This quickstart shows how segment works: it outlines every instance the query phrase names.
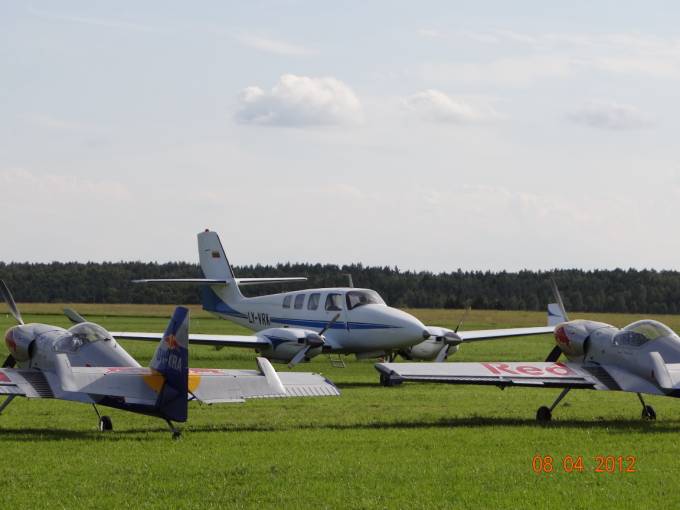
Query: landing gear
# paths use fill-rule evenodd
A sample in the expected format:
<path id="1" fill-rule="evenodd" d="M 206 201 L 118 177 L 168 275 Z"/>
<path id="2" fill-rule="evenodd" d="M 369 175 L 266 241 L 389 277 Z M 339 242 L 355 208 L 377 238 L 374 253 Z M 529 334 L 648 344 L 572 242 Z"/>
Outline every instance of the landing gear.
<path id="1" fill-rule="evenodd" d="M 177 429 L 169 419 L 165 419 L 165 420 L 169 427 L 172 433 L 172 439 L 175 440 L 179 439 L 181 436 L 181 430 Z"/>
<path id="2" fill-rule="evenodd" d="M 402 383 L 402 380 L 399 378 L 392 377 L 391 374 L 387 374 L 382 372 L 380 374 L 380 384 L 383 386 L 387 387 L 391 387 L 396 386 Z"/>
<path id="3" fill-rule="evenodd" d="M 537 411 L 536 416 L 536 421 L 544 423 L 551 421 L 552 416 L 552 412 L 559 403 L 567 394 L 570 391 L 571 387 L 565 387 L 550 407 L 545 406 L 541 406 Z"/>
<path id="4" fill-rule="evenodd" d="M 644 400 L 641 394 L 637 393 L 639 399 L 643 407 L 641 415 L 641 419 L 651 421 L 656 420 L 656 413 L 654 409 L 651 405 L 647 405 Z"/>
<path id="5" fill-rule="evenodd" d="M 548 422 L 551 420 L 552 414 L 551 409 L 546 406 L 541 406 L 537 411 L 536 416 L 536 420 L 539 422 Z"/>
<path id="6" fill-rule="evenodd" d="M 108 416 L 101 416 L 99 420 L 99 428 L 100 432 L 112 431 L 113 429 L 112 421 L 110 417 Z"/>
<path id="7" fill-rule="evenodd" d="M 13 400 L 16 396 L 16 394 L 10 394 L 12 395 L 8 395 L 7 397 L 0 406 L 0 415 L 4 410 Z"/>
<path id="8" fill-rule="evenodd" d="M 99 412 L 95 404 L 93 403 L 93 407 L 99 419 L 98 425 L 98 429 L 100 432 L 113 431 L 112 419 L 108 416 L 102 416 Z"/>

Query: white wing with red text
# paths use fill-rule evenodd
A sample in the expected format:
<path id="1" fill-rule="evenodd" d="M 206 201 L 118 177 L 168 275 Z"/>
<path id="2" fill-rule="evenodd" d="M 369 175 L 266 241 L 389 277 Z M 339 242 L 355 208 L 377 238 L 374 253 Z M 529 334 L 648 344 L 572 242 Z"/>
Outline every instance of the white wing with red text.
<path id="1" fill-rule="evenodd" d="M 542 362 L 485 362 L 481 363 L 458 362 L 454 363 L 379 363 L 375 365 L 377 370 L 388 377 L 393 382 L 409 381 L 483 385 L 544 387 L 548 388 L 563 387 L 582 388 L 602 390 L 619 390 L 623 389 L 617 381 L 620 377 L 625 377 L 630 374 L 617 374 L 616 379 L 604 366 L 587 366 L 571 362 L 562 363 Z"/>

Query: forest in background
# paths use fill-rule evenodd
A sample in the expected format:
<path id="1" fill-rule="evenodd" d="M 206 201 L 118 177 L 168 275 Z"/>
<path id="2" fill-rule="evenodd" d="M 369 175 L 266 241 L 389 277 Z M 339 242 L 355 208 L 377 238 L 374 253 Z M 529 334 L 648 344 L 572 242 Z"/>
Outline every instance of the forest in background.
<path id="1" fill-rule="evenodd" d="M 464 308 L 510 310 L 543 310 L 548 302 L 553 301 L 549 281 L 553 275 L 561 291 L 567 308 L 574 311 L 672 314 L 680 312 L 680 272 L 623 269 L 586 271 L 575 269 L 566 270 L 505 272 L 459 271 L 444 273 L 401 271 L 395 267 L 368 267 L 358 264 L 340 266 L 325 264 L 288 264 L 244 266 L 233 268 L 238 277 L 291 276 L 307 276 L 308 282 L 282 285 L 248 286 L 241 289 L 248 296 L 314 287 L 347 286 L 347 274 L 351 274 L 356 287 L 370 288 L 379 292 L 388 304 L 399 307 L 426 308 Z M 130 280 L 144 278 L 202 277 L 198 264 L 182 263 L 109 262 L 103 263 L 0 263 L 0 277 L 6 281 L 18 302 L 144 303 L 151 304 L 191 304 L 200 302 L 196 285 L 180 284 L 135 284 Z"/>

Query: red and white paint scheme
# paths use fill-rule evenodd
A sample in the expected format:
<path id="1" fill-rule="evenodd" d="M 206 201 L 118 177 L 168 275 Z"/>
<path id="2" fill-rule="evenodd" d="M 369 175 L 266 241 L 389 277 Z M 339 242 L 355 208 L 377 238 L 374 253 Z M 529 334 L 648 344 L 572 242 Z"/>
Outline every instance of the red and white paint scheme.
<path id="1" fill-rule="evenodd" d="M 587 320 L 568 320 L 559 292 L 553 282 L 553 289 L 562 316 L 567 319 L 554 327 L 555 346 L 544 362 L 520 362 L 440 363 L 382 363 L 376 364 L 383 385 L 390 386 L 407 381 L 494 385 L 501 387 L 512 386 L 550 388 L 564 388 L 550 407 L 543 406 L 537 410 L 538 421 L 550 420 L 554 408 L 571 389 L 617 390 L 637 393 L 643 407 L 642 418 L 655 419 L 656 413 L 652 407 L 644 403 L 642 393 L 647 394 L 680 397 L 680 337 L 667 326 L 655 320 L 640 320 L 620 329 L 610 324 Z M 560 356 L 566 357 L 566 362 L 557 362 Z"/>

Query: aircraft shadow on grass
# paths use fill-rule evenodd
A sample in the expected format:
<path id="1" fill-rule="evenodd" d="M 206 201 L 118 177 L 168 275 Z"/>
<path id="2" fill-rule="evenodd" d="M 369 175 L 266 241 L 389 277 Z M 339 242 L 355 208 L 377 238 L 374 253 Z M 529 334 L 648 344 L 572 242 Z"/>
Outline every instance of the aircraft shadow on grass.
<path id="1" fill-rule="evenodd" d="M 533 419 L 471 416 L 473 417 L 447 418 L 427 420 L 377 421 L 366 423 L 340 424 L 292 424 L 280 426 L 248 425 L 195 425 L 187 428 L 187 433 L 221 433 L 260 432 L 283 432 L 295 430 L 386 430 L 435 428 L 450 429 L 465 427 L 521 427 L 536 428 L 601 430 L 616 434 L 635 432 L 669 433 L 676 434 L 680 431 L 680 419 L 666 420 L 662 422 L 641 421 L 637 419 L 626 420 L 620 419 L 564 420 L 540 424 Z M 0 427 L 0 445 L 4 442 L 33 442 L 43 440 L 80 440 L 87 439 L 113 441 L 119 441 L 133 439 L 143 439 L 147 434 L 166 431 L 163 427 L 149 427 L 118 430 L 113 434 L 102 434 L 96 430 L 88 431 L 77 431 L 69 429 L 34 428 L 14 428 Z"/>

